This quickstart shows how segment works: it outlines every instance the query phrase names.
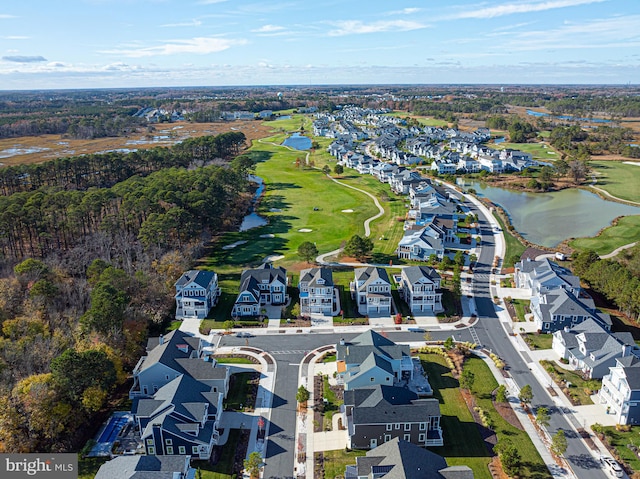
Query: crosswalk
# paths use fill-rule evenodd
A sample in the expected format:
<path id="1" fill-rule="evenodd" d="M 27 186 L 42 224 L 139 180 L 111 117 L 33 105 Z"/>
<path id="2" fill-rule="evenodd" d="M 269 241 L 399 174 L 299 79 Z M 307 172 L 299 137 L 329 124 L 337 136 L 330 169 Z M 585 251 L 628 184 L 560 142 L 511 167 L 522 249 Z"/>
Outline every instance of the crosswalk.
<path id="1" fill-rule="evenodd" d="M 476 331 L 474 327 L 472 326 L 468 328 L 474 343 L 479 346 L 481 346 L 481 344 Z"/>
<path id="2" fill-rule="evenodd" d="M 305 354 L 309 351 L 303 350 L 282 350 L 280 351 L 270 351 L 268 352 L 272 355 L 284 355 Z"/>

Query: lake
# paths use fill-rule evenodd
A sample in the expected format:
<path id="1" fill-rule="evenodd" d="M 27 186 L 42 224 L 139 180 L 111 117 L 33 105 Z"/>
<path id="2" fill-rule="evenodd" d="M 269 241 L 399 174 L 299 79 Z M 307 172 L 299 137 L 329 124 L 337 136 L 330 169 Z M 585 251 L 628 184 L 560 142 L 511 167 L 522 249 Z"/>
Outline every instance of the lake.
<path id="1" fill-rule="evenodd" d="M 553 247 L 566 239 L 574 237 L 593 237 L 603 228 L 610 225 L 617 216 L 640 215 L 640 208 L 604 200 L 592 193 L 581 189 L 569 189 L 548 193 L 536 193 L 520 192 L 489 186 L 483 183 L 466 181 L 464 188 L 474 188 L 478 194 L 501 206 L 509 213 L 513 226 L 528 241 L 542 246 Z"/>
<path id="2" fill-rule="evenodd" d="M 527 109 L 526 112 L 528 115 L 536 117 L 545 117 L 550 116 L 555 118 L 564 120 L 588 122 L 599 123 L 610 123 L 611 120 L 599 118 L 585 118 L 575 117 L 570 115 L 566 115 L 554 116 L 548 113 L 544 112 L 535 111 Z"/>
<path id="3" fill-rule="evenodd" d="M 310 138 L 302 135 L 299 133 L 294 133 L 289 137 L 281 144 L 288 146 L 297 150 L 308 150 L 311 148 L 312 142 Z"/>
<path id="4" fill-rule="evenodd" d="M 254 175 L 248 175 L 248 180 L 259 185 L 255 192 L 249 214 L 245 216 L 239 230 L 241 232 L 258 227 L 262 226 L 267 224 L 267 220 L 263 217 L 257 214 L 254 210 L 255 204 L 258 200 L 264 191 L 265 187 L 263 179 Z"/>

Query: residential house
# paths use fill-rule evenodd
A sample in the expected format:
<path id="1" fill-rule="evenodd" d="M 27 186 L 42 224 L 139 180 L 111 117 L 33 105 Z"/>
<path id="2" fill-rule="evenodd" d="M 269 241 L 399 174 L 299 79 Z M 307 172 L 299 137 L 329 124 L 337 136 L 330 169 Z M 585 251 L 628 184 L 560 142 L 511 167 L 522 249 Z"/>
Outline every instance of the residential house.
<path id="1" fill-rule="evenodd" d="M 391 293 L 391 284 L 387 273 L 385 269 L 376 267 L 364 267 L 354 269 L 355 278 L 350 287 L 352 294 L 357 303 L 359 313 L 364 315 L 373 316 L 390 315 L 392 298 Z"/>
<path id="2" fill-rule="evenodd" d="M 430 170 L 437 172 L 440 175 L 451 174 L 455 174 L 457 170 L 457 163 L 452 162 L 445 160 L 435 159 L 431 164 Z"/>
<path id="3" fill-rule="evenodd" d="M 220 295 L 220 291 L 217 274 L 211 271 L 191 270 L 184 273 L 175 283 L 176 319 L 192 318 L 195 317 L 202 319 L 207 317 L 211 308 L 216 304 Z"/>
<path id="4" fill-rule="evenodd" d="M 439 455 L 402 439 L 393 439 L 367 452 L 365 456 L 356 457 L 356 464 L 346 466 L 344 479 L 474 479 L 474 473 L 468 466 L 454 466 L 448 467 L 445 459 Z"/>
<path id="5" fill-rule="evenodd" d="M 633 425 L 640 424 L 640 359 L 633 355 L 616 359 L 615 366 L 611 367 L 609 373 L 603 377 L 602 383 L 602 387 L 599 393 L 599 397 L 600 403 L 605 405 L 607 409 L 607 413 L 614 415 L 616 423 L 626 425 Z"/>
<path id="6" fill-rule="evenodd" d="M 223 392 L 214 392 L 210 386 L 183 374 L 164 385 L 149 398 L 135 399 L 132 408 L 147 455 L 182 455 L 188 454 L 203 460 L 209 460 L 213 446 L 217 444 L 219 439 L 219 422 L 223 409 Z"/>
<path id="7" fill-rule="evenodd" d="M 150 397 L 162 387 L 182 374 L 186 374 L 207 385 L 215 392 L 220 392 L 224 395 L 228 394 L 230 374 L 228 367 L 220 366 L 203 352 L 204 341 L 185 332 L 178 330 L 174 330 L 166 335 L 150 339 L 147 346 L 147 354 L 140 358 L 133 371 L 133 384 L 129 393 L 130 398 Z"/>
<path id="8" fill-rule="evenodd" d="M 179 456 L 179 455 L 132 455 L 128 456 L 117 456 L 101 465 L 94 479 L 194 479 L 196 474 L 196 470 L 190 467 L 190 455 Z"/>
<path id="9" fill-rule="evenodd" d="M 396 344 L 373 330 L 369 330 L 346 342 L 342 340 L 336 345 L 337 367 L 339 380 L 344 384 L 345 390 L 351 390 L 360 387 L 368 387 L 378 384 L 391 386 L 412 378 L 414 369 L 413 361 L 411 359 L 409 346 Z"/>
<path id="10" fill-rule="evenodd" d="M 263 306 L 268 305 L 282 305 L 287 301 L 286 289 L 288 282 L 285 268 L 279 267 L 275 268 L 270 263 L 266 263 L 255 269 L 246 270 L 242 272 L 240 283 L 240 290 L 231 313 L 233 317 L 252 316 L 256 316 L 260 314 Z"/>
<path id="11" fill-rule="evenodd" d="M 405 231 L 403 238 L 399 242 L 396 252 L 399 258 L 418 261 L 428 261 L 433 254 L 440 260 L 444 257 L 444 245 L 441 239 L 430 234 L 431 230 L 427 227 L 417 230 L 411 230 Z"/>
<path id="12" fill-rule="evenodd" d="M 541 332 L 550 333 L 560 330 L 566 327 L 570 328 L 582 322 L 588 318 L 592 318 L 602 324 L 605 329 L 610 330 L 612 324 L 609 315 L 596 310 L 593 300 L 589 298 L 578 298 L 561 287 L 545 294 L 539 294 L 532 297 L 530 306 L 536 326 Z"/>
<path id="13" fill-rule="evenodd" d="M 440 409 L 438 400 L 434 398 L 418 398 L 417 394 L 405 388 L 382 385 L 376 385 L 371 387 L 364 387 L 352 390 L 344 390 L 344 405 L 343 422 L 346 426 L 349 439 L 348 447 L 355 449 L 371 449 L 397 438 L 421 446 L 443 446 L 442 430 L 440 426 Z"/>
<path id="14" fill-rule="evenodd" d="M 433 313 L 439 312 L 443 310 L 442 303 L 442 293 L 438 292 L 440 285 L 441 278 L 435 269 L 425 266 L 411 266 L 401 270 L 401 279 L 399 287 L 399 292 L 409 307 L 411 312 L 414 314 L 426 312 Z"/>
<path id="15" fill-rule="evenodd" d="M 608 373 L 610 368 L 614 366 L 617 359 L 631 355 L 640 356 L 640 350 L 636 346 L 630 332 L 612 333 L 604 329 L 600 323 L 589 318 L 571 329 L 567 327 L 553 333 L 552 349 L 562 358 L 569 361 L 569 365 L 574 369 L 581 372 L 584 377 L 590 379 L 600 379 Z"/>
<path id="16" fill-rule="evenodd" d="M 514 278 L 517 288 L 527 288 L 532 290 L 532 296 L 534 295 L 547 293 L 561 287 L 577 297 L 581 294 L 582 290 L 579 277 L 573 275 L 570 271 L 547 258 L 539 261 L 534 261 L 530 259 L 523 260 L 515 264 Z"/>
<path id="17" fill-rule="evenodd" d="M 317 268 L 304 269 L 300 273 L 300 279 L 298 284 L 300 300 L 300 312 L 303 314 L 317 313 L 327 315 L 332 315 L 335 308 L 335 301 L 334 286 L 331 269 L 323 267 Z"/>

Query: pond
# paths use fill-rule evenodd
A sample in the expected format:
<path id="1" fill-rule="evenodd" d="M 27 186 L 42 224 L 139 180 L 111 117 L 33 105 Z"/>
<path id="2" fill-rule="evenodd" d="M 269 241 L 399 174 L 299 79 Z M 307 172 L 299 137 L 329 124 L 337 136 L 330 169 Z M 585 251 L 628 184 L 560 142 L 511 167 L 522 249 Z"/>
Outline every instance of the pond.
<path id="1" fill-rule="evenodd" d="M 510 216 L 515 229 L 530 242 L 543 246 L 552 247 L 569 238 L 586 237 L 594 237 L 598 231 L 607 226 L 618 216 L 636 215 L 640 214 L 640 208 L 604 200 L 592 193 L 582 189 L 569 189 L 548 193 L 536 193 L 520 192 L 489 186 L 483 183 L 459 181 L 466 188 L 474 188 L 479 196 L 483 196 L 504 208 Z"/>
<path id="2" fill-rule="evenodd" d="M 310 138 L 302 135 L 299 133 L 294 133 L 289 137 L 281 144 L 288 146 L 297 150 L 307 150 L 311 148 L 312 142 Z"/>
<path id="3" fill-rule="evenodd" d="M 256 213 L 254 209 L 256 203 L 264 191 L 265 187 L 263 179 L 254 175 L 249 175 L 248 180 L 259 185 L 255 192 L 249 214 L 244 217 L 241 225 L 239 231 L 243 232 L 258 227 L 263 226 L 267 224 L 267 220 Z"/>
<path id="4" fill-rule="evenodd" d="M 611 120 L 599 118 L 586 118 L 576 117 L 569 115 L 561 115 L 553 117 L 555 118 L 572 121 L 592 122 L 595 123 L 610 123 Z M 526 112 L 528 115 L 536 117 L 552 117 L 554 116 L 550 114 L 545 112 L 541 112 L 527 109 Z"/>

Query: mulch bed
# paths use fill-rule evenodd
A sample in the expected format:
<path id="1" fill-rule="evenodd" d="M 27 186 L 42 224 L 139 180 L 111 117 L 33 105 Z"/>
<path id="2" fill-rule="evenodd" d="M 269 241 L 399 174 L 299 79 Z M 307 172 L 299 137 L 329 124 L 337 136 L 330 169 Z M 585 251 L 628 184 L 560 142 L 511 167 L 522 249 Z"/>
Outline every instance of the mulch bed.
<path id="1" fill-rule="evenodd" d="M 281 327 L 294 327 L 298 328 L 307 327 L 311 327 L 311 320 L 309 319 L 291 319 L 286 322 L 287 323 L 283 323 L 282 322 Z"/>
<path id="2" fill-rule="evenodd" d="M 522 260 L 530 259 L 533 260 L 540 255 L 544 254 L 548 254 L 551 252 L 549 251 L 540 249 L 532 247 L 528 247 L 524 252 L 521 257 Z"/>
<path id="3" fill-rule="evenodd" d="M 513 426 L 520 430 L 525 431 L 517 415 L 511 406 L 507 403 L 501 403 L 493 401 L 494 409 L 500 414 L 503 419 Z"/>

